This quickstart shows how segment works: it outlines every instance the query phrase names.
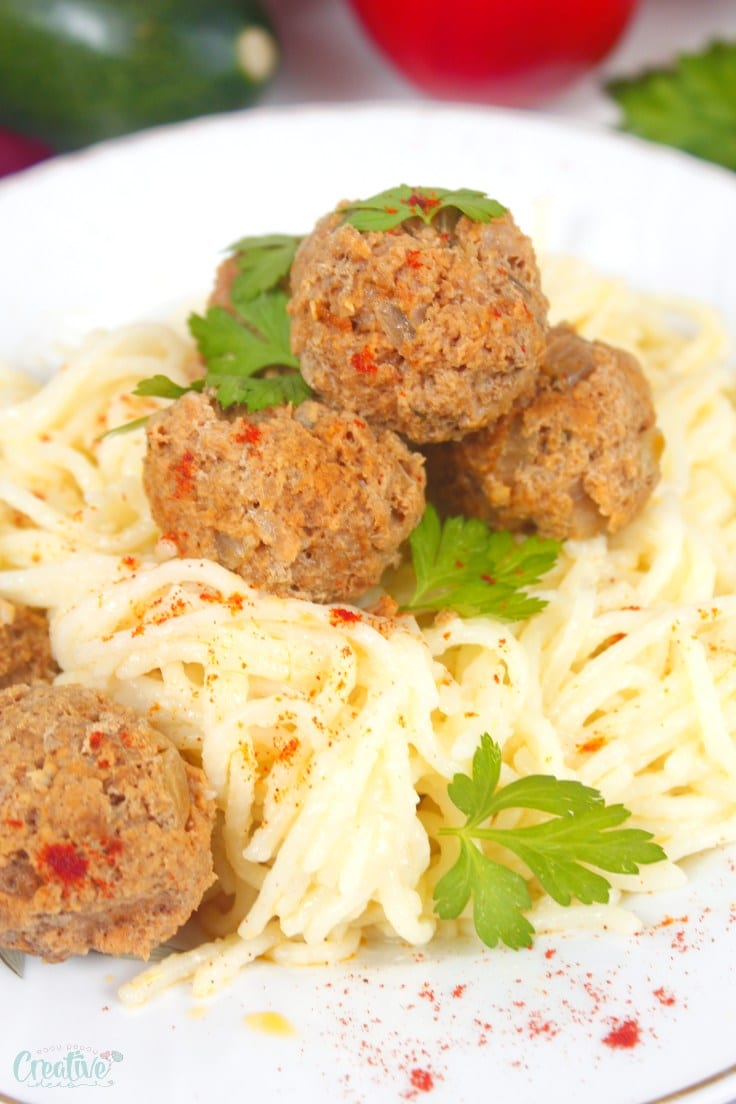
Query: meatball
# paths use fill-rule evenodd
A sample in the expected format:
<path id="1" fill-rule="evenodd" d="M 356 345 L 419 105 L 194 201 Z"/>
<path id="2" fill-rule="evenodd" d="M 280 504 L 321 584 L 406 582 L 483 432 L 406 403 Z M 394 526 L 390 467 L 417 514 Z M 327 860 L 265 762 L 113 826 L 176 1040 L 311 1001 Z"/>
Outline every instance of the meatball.
<path id="1" fill-rule="evenodd" d="M 372 429 L 360 418 L 310 400 L 296 407 L 284 405 L 245 415 L 223 410 L 211 396 L 190 392 L 150 420 L 143 480 L 154 518 L 182 555 L 214 559 L 241 576 L 251 585 L 277 595 L 325 601 L 355 597 L 377 583 L 386 567 L 397 561 L 398 548 L 418 522 L 424 509 L 424 461 L 390 431 Z"/>
<path id="2" fill-rule="evenodd" d="M 492 422 L 533 389 L 544 350 L 547 307 L 532 246 L 508 213 L 485 224 L 464 217 L 437 225 L 411 220 L 393 232 L 361 232 L 343 221 L 340 211 L 324 217 L 298 248 L 291 272 L 292 349 L 301 359 L 302 374 L 324 402 L 349 409 L 418 443 L 453 440 Z"/>
<path id="3" fill-rule="evenodd" d="M 47 618 L 44 612 L 15 604 L 0 598 L 0 689 L 22 682 L 51 681 L 59 670 L 51 654 Z"/>
<path id="4" fill-rule="evenodd" d="M 217 268 L 214 285 L 208 300 L 208 306 L 212 307 L 216 306 L 232 312 L 233 308 L 231 299 L 232 285 L 240 270 L 237 256 L 228 256 Z"/>
<path id="5" fill-rule="evenodd" d="M 613 533 L 631 521 L 644 506 L 658 480 L 662 438 L 656 426 L 649 386 L 634 356 L 603 343 L 587 341 L 565 324 L 551 330 L 538 389 L 532 400 L 518 406 L 492 426 L 451 445 L 435 447 L 429 460 L 429 483 L 444 510 L 482 517 L 496 528 L 532 530 L 557 539 L 590 537 L 601 532 Z"/>
<path id="6" fill-rule="evenodd" d="M 186 763 L 172 743 L 137 714 L 105 699 L 102 694 L 75 686 L 36 685 L 19 685 L 0 691 L 0 944 L 55 961 L 93 949 L 112 954 L 130 953 L 146 958 L 152 948 L 169 938 L 190 915 L 214 877 L 209 841 L 215 812 L 202 771 Z"/>

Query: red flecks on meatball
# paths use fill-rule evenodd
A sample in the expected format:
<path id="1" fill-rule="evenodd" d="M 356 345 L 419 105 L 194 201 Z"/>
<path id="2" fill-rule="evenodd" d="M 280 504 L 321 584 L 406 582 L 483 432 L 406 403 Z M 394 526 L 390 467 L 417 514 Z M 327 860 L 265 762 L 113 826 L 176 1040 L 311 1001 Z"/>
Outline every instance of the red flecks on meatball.
<path id="1" fill-rule="evenodd" d="M 186 763 L 170 740 L 135 713 L 84 687 L 40 684 L 18 685 L 0 691 L 0 944 L 55 961 L 93 949 L 113 954 L 129 953 L 146 958 L 152 948 L 170 938 L 189 917 L 214 877 L 210 847 L 214 810 L 202 771 Z"/>
<path id="2" fill-rule="evenodd" d="M 309 400 L 296 407 L 280 406 L 249 414 L 226 412 L 207 394 L 188 393 L 150 421 L 143 479 L 155 521 L 170 536 L 181 555 L 210 558 L 242 576 L 250 584 L 271 593 L 326 602 L 358 596 L 378 581 L 385 568 L 397 561 L 397 550 L 418 522 L 424 509 L 424 461 L 390 431 L 372 428 L 362 419 Z"/>
<path id="3" fill-rule="evenodd" d="M 456 439 L 497 419 L 518 399 L 533 390 L 544 350 L 547 307 L 531 242 L 518 228 L 508 213 L 485 224 L 465 218 L 428 225 L 414 218 L 393 232 L 359 232 L 337 212 L 324 217 L 298 248 L 291 272 L 292 349 L 301 359 L 302 374 L 325 403 L 349 409 L 418 443 Z"/>

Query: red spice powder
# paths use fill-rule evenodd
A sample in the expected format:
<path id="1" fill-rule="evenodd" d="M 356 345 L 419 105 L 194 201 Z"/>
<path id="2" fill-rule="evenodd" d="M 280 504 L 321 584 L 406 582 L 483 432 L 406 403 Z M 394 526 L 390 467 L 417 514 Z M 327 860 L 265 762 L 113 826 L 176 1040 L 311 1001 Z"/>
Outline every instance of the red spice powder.
<path id="1" fill-rule="evenodd" d="M 254 444 L 259 442 L 262 436 L 262 432 L 260 428 L 244 419 L 241 419 L 238 430 L 233 434 L 233 438 L 237 443 Z"/>
<path id="2" fill-rule="evenodd" d="M 98 730 L 94 730 L 89 737 L 89 745 L 91 749 L 96 750 L 99 748 L 104 735 L 104 733 Z"/>
<path id="3" fill-rule="evenodd" d="M 295 737 L 291 737 L 278 752 L 277 760 L 287 762 L 291 760 L 299 749 L 300 747 L 300 741 Z"/>
<path id="4" fill-rule="evenodd" d="M 23 821 L 19 819 L 15 818 L 6 818 L 5 823 L 8 827 L 18 829 L 23 827 Z"/>
<path id="5" fill-rule="evenodd" d="M 79 884 L 85 879 L 89 864 L 87 858 L 77 850 L 74 844 L 70 842 L 63 843 L 47 843 L 42 849 L 38 857 L 38 864 L 47 867 L 53 875 L 67 887 Z"/>
<path id="6" fill-rule="evenodd" d="M 225 597 L 220 590 L 204 590 L 200 592 L 199 597 L 201 601 L 210 603 L 223 604 L 234 614 L 242 610 L 245 602 L 245 597 L 242 593 L 235 592 Z"/>
<path id="7" fill-rule="evenodd" d="M 607 742 L 605 737 L 601 736 L 597 736 L 590 739 L 581 744 L 577 744 L 577 751 L 585 753 L 592 753 L 601 749 Z"/>
<path id="8" fill-rule="evenodd" d="M 553 1037 L 559 1033 L 559 1027 L 552 1021 L 544 1019 L 539 1012 L 535 1012 L 530 1015 L 528 1023 L 528 1032 L 530 1037 L 544 1035 L 549 1037 Z"/>
<path id="9" fill-rule="evenodd" d="M 221 591 L 217 589 L 212 590 L 204 590 L 200 592 L 199 597 L 202 602 L 215 603 L 219 604 L 224 602 L 224 597 Z"/>
<path id="10" fill-rule="evenodd" d="M 113 883 L 104 879 L 98 877 L 92 876 L 91 881 L 101 896 L 110 899 L 114 896 L 115 891 L 115 887 Z"/>
<path id="11" fill-rule="evenodd" d="M 427 1070 L 419 1068 L 413 1068 L 410 1073 L 410 1079 L 413 1087 L 423 1092 L 430 1092 L 434 1087 L 434 1080 L 432 1074 Z"/>
<path id="12" fill-rule="evenodd" d="M 194 476 L 196 465 L 195 453 L 188 449 L 183 452 L 181 456 L 173 465 L 173 470 L 176 482 L 176 493 L 177 497 L 190 497 L 194 489 Z"/>
<path id="13" fill-rule="evenodd" d="M 352 355 L 350 359 L 351 366 L 358 372 L 365 374 L 377 373 L 378 368 L 373 359 L 373 355 L 369 347 L 366 346 L 359 352 Z"/>
<path id="14" fill-rule="evenodd" d="M 409 250 L 406 255 L 406 265 L 415 269 L 421 268 L 423 263 L 420 250 Z"/>
<path id="15" fill-rule="evenodd" d="M 163 533 L 161 539 L 174 545 L 180 553 L 185 545 L 189 535 L 187 531 L 172 531 L 174 530 Z"/>
<path id="16" fill-rule="evenodd" d="M 668 1006 L 673 1006 L 676 1002 L 675 996 L 671 992 L 667 991 L 663 986 L 653 991 L 661 1005 Z"/>
<path id="17" fill-rule="evenodd" d="M 641 1042 L 641 1031 L 637 1019 L 630 1018 L 619 1022 L 615 1022 L 611 1030 L 603 1039 L 604 1044 L 615 1049 L 631 1049 Z"/>
<path id="18" fill-rule="evenodd" d="M 686 934 L 684 930 L 680 929 L 675 934 L 672 940 L 671 945 L 672 949 L 684 954 L 690 949 L 686 941 Z"/>
<path id="19" fill-rule="evenodd" d="M 420 191 L 416 191 L 407 198 L 400 201 L 410 208 L 418 208 L 424 212 L 434 209 L 440 205 L 440 200 L 436 196 L 426 195 Z"/>
<path id="20" fill-rule="evenodd" d="M 330 609 L 330 621 L 332 625 L 336 627 L 342 623 L 354 623 L 362 620 L 361 614 L 357 611 L 344 608 L 336 607 Z"/>

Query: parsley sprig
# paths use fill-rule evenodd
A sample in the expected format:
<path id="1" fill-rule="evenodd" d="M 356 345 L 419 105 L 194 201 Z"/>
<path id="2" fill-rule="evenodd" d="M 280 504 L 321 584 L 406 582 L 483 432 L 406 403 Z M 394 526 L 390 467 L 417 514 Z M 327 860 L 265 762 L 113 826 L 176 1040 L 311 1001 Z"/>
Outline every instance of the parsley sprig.
<path id="1" fill-rule="evenodd" d="M 440 188 L 416 187 L 403 184 L 363 200 L 355 201 L 341 208 L 344 215 L 343 220 L 362 232 L 391 230 L 399 226 L 410 218 L 419 218 L 428 226 L 443 209 L 454 208 L 473 221 L 486 223 L 506 213 L 507 208 L 481 191 L 466 189 L 451 190 Z"/>
<path id="2" fill-rule="evenodd" d="M 291 268 L 296 250 L 301 239 L 293 235 L 273 234 L 241 238 L 231 246 L 230 252 L 237 257 L 239 270 L 231 288 L 231 298 L 236 310 L 241 303 L 248 301 L 260 293 L 277 288 L 287 276 Z"/>
<path id="3" fill-rule="evenodd" d="M 230 290 L 231 312 L 218 305 L 211 307 L 202 315 L 194 313 L 188 319 L 188 326 L 206 366 L 205 376 L 183 387 L 160 374 L 141 381 L 133 394 L 175 399 L 189 391 L 212 390 L 221 406 L 243 405 L 252 412 L 287 402 L 297 405 L 313 394 L 299 371 L 299 361 L 290 349 L 290 321 L 287 309 L 287 294 L 280 286 L 288 274 L 300 239 L 285 234 L 243 238 L 232 247 L 239 269 Z M 136 428 L 143 420 L 139 420 L 122 428 Z M 264 376 L 264 369 L 278 370 Z"/>
<path id="4" fill-rule="evenodd" d="M 210 307 L 204 316 L 190 315 L 189 327 L 207 367 L 205 386 L 213 389 L 220 406 L 227 407 L 239 402 L 253 411 L 285 401 L 302 401 L 312 393 L 301 376 L 291 373 L 260 379 L 256 374 L 265 368 L 277 366 L 299 369 L 299 361 L 289 348 L 289 317 L 286 309 L 287 295 L 280 291 L 261 292 L 250 300 L 240 302 L 237 316 L 218 306 Z"/>
<path id="5" fill-rule="evenodd" d="M 531 871 L 548 895 L 565 907 L 575 899 L 584 904 L 608 902 L 611 887 L 606 877 L 588 867 L 620 874 L 638 874 L 639 866 L 664 860 L 667 856 L 648 831 L 618 828 L 632 814 L 622 805 L 606 805 L 600 792 L 579 782 L 545 775 L 530 775 L 497 789 L 501 767 L 501 750 L 486 732 L 473 757 L 472 778 L 458 772 L 447 789 L 451 800 L 467 818 L 464 826 L 439 828 L 439 834 L 457 836 L 461 850 L 456 862 L 439 881 L 434 889 L 435 911 L 441 919 L 457 919 L 472 898 L 474 927 L 481 940 L 491 948 L 501 942 L 514 949 L 530 946 L 535 929 L 523 913 L 533 905 L 527 882 L 521 875 L 484 854 L 474 841 L 488 841 L 512 851 Z M 510 829 L 480 826 L 506 808 L 524 808 L 552 814 L 552 818 L 530 826 Z"/>
<path id="6" fill-rule="evenodd" d="M 409 541 L 416 582 L 414 593 L 402 609 L 415 612 L 436 611 L 450 607 L 463 617 L 489 615 L 512 621 L 524 619 L 543 609 L 546 603 L 543 599 L 526 594 L 525 588 L 536 583 L 554 564 L 561 546 L 559 542 L 534 536 L 518 541 L 507 531 L 492 531 L 486 523 L 477 518 L 451 517 L 442 522 L 433 506 L 428 505 L 419 524 L 411 534 Z"/>
<path id="7" fill-rule="evenodd" d="M 700 157 L 736 170 L 736 42 L 713 42 L 701 52 L 680 54 L 672 68 L 657 68 L 641 74 L 611 81 L 606 89 L 623 110 L 622 128 L 647 139 L 680 148 Z"/>

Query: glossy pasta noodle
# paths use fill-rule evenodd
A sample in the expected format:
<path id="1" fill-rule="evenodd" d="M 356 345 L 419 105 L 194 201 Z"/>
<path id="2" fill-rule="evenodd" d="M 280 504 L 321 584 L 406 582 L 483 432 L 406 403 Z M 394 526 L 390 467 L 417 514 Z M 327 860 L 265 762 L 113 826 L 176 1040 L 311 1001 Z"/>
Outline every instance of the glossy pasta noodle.
<path id="1" fill-rule="evenodd" d="M 433 914 L 432 890 L 455 856 L 437 828 L 459 816 L 446 792 L 454 772 L 468 770 L 481 733 L 488 731 L 503 749 L 502 783 L 534 771 L 579 779 L 632 810 L 632 823 L 654 832 L 671 860 L 629 877 L 610 875 L 613 891 L 609 906 L 562 908 L 540 897 L 532 918 L 537 931 L 602 926 L 632 931 L 639 923 L 627 904 L 627 890 L 671 888 L 684 879 L 678 860 L 736 837 L 736 474 L 728 458 L 736 454 L 736 425 L 724 332 L 706 307 L 634 294 L 622 283 L 595 276 L 572 261 L 547 262 L 542 273 L 555 317 L 638 354 L 652 384 L 665 444 L 662 484 L 637 520 L 616 536 L 568 543 L 540 591 L 549 605 L 520 626 L 444 613 L 428 628 L 405 616 L 391 621 L 357 609 L 262 596 L 214 562 L 176 558 L 151 521 L 140 479 L 143 433 L 99 439 L 106 428 L 147 413 L 159 400 L 132 399 L 130 387 L 157 371 L 184 382 L 189 372 L 190 345 L 166 327 L 146 325 L 94 336 L 50 383 L 37 389 L 9 372 L 0 378 L 0 596 L 49 608 L 53 650 L 62 670 L 59 680 L 97 687 L 149 716 L 206 770 L 220 809 L 213 844 L 219 884 L 199 911 L 208 942 L 151 966 L 123 988 L 122 999 L 135 1004 L 174 980 L 189 978 L 196 993 L 207 993 L 259 955 L 291 963 L 324 963 L 351 956 L 363 940 L 394 938 L 421 945 L 437 934 L 472 933 L 470 919 L 440 923 Z M 511 809 L 500 815 L 510 826 L 525 814 Z"/>

